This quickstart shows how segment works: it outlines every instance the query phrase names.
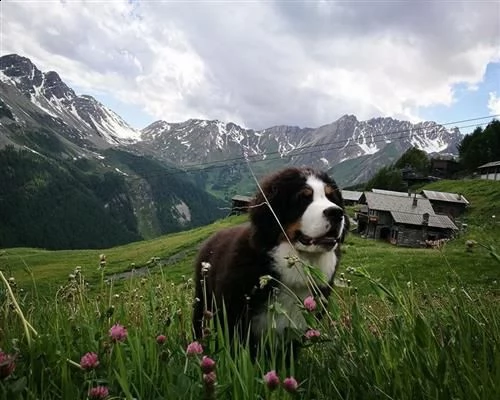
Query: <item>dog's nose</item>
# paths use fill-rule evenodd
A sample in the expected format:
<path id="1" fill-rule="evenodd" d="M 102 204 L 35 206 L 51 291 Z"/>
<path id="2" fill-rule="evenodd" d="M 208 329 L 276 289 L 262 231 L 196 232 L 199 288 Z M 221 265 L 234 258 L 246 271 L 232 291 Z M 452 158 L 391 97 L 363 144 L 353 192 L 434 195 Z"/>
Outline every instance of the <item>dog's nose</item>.
<path id="1" fill-rule="evenodd" d="M 326 208 L 323 212 L 324 216 L 328 218 L 330 221 L 337 222 L 341 221 L 343 217 L 343 210 L 337 207 L 328 207 L 330 208 Z"/>

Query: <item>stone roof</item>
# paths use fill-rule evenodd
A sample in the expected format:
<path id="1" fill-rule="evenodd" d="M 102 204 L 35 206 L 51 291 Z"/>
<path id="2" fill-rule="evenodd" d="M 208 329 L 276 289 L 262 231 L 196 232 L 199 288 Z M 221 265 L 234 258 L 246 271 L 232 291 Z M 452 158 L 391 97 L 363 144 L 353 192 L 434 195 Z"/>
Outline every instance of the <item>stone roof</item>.
<path id="1" fill-rule="evenodd" d="M 422 190 L 424 196 L 430 200 L 455 203 L 469 204 L 469 202 L 463 195 L 455 193 L 443 192 L 438 191 Z"/>
<path id="2" fill-rule="evenodd" d="M 363 193 L 363 192 L 358 191 L 342 190 L 341 193 L 344 200 L 355 201 L 359 201 Z"/>
<path id="3" fill-rule="evenodd" d="M 253 200 L 253 198 L 249 196 L 239 195 L 234 195 L 232 198 L 232 200 L 236 201 L 249 202 Z"/>
<path id="4" fill-rule="evenodd" d="M 374 193 L 389 195 L 393 196 L 406 197 L 415 196 L 415 194 L 414 193 L 410 194 L 407 192 L 403 192 L 387 190 L 373 188 L 372 191 Z M 416 194 L 417 199 L 418 198 L 422 198 L 423 196 L 419 194 Z"/>
<path id="5" fill-rule="evenodd" d="M 493 161 L 495 162 L 490 162 L 482 165 L 476 168 L 478 168 L 479 169 L 491 167 L 498 166 L 500 166 L 500 161 Z"/>
<path id="6" fill-rule="evenodd" d="M 371 192 L 365 192 L 364 194 L 369 210 L 386 211 L 390 212 L 393 211 L 397 211 L 422 215 L 425 213 L 432 215 L 436 215 L 429 200 L 422 197 L 416 197 L 416 205 L 414 205 L 414 196 L 410 196 L 406 195 L 405 197 L 397 195 L 389 195 Z"/>
<path id="7" fill-rule="evenodd" d="M 421 214 L 410 213 L 404 212 L 392 211 L 391 215 L 396 223 L 401 223 L 411 225 L 416 225 L 421 226 L 423 221 L 423 215 Z M 458 230 L 458 229 L 448 216 L 442 215 L 429 215 L 428 226 L 436 228 L 449 229 Z"/>

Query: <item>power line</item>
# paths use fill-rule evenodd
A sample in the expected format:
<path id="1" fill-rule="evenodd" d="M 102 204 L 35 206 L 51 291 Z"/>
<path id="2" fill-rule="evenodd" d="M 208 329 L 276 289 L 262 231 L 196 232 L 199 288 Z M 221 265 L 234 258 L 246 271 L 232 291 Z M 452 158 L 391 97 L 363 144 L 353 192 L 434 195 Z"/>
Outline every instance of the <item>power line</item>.
<path id="1" fill-rule="evenodd" d="M 280 150 L 255 154 L 246 155 L 225 159 L 200 163 L 196 164 L 191 164 L 182 169 L 173 172 L 170 174 L 175 174 L 185 172 L 198 171 L 202 171 L 206 168 L 197 168 L 200 167 L 206 167 L 223 163 L 225 164 L 234 162 L 247 160 L 252 161 L 253 158 L 259 158 L 271 155 L 279 154 L 281 159 L 282 154 L 288 157 L 298 155 L 293 153 L 305 149 L 328 146 L 340 143 L 345 143 L 345 140 L 336 139 L 338 140 L 329 141 L 321 143 L 302 146 L 292 149 L 285 153 Z M 371 139 L 382 136 L 387 140 L 391 139 L 394 140 L 404 138 L 404 136 L 401 136 L 393 138 L 387 136 L 403 133 L 418 133 L 419 131 L 430 130 L 426 125 L 421 127 L 415 127 L 387 132 L 374 133 L 366 138 Z M 500 115 L 499 113 L 495 115 L 471 118 L 467 119 L 448 122 L 442 124 L 438 124 L 431 129 L 438 130 L 441 126 L 455 125 L 467 122 L 482 120 L 487 118 L 492 119 Z M 479 124 L 476 124 L 457 127 L 459 129 L 485 125 L 486 123 Z M 336 147 L 326 147 L 320 151 L 325 151 L 339 149 Z M 353 147 L 359 144 L 355 141 L 360 138 L 358 135 L 358 139 L 354 139 Z M 380 141 L 372 140 L 366 144 L 379 142 Z M 136 170 L 135 173 L 139 174 L 145 171 Z M 278 158 L 270 158 L 272 159 L 260 160 L 259 161 L 273 160 Z M 159 169 L 158 171 L 165 173 L 163 169 Z M 149 172 L 154 172 L 154 170 L 146 170 Z M 349 147 L 352 145 L 346 146 L 344 147 Z M 307 154 L 311 153 L 303 153 Z"/>
<path id="2" fill-rule="evenodd" d="M 170 176 L 180 174 L 199 173 L 226 167 L 226 164 L 218 165 L 222 163 L 234 162 L 231 165 L 235 166 L 246 163 L 247 158 L 251 157 L 255 158 L 270 155 L 278 155 L 270 158 L 266 157 L 258 160 L 248 161 L 254 163 L 265 162 L 283 159 L 280 151 L 274 151 L 256 155 L 235 157 L 235 158 L 192 165 L 185 169 L 177 169 L 173 171 L 158 170 L 157 174 L 154 173 L 135 177 L 126 176 L 126 181 L 134 181 L 163 176 Z M 303 146 L 292 150 L 284 156 L 290 158 L 300 156 L 355 146 L 360 146 L 357 142 L 350 143 L 337 147 L 328 145 L 346 142 L 344 140 L 337 140 L 319 144 Z M 387 133 L 380 133 L 369 136 L 369 138 L 384 136 L 383 138 L 370 141 L 369 144 L 383 142 L 389 139 L 385 136 L 400 133 L 414 132 L 421 130 L 428 129 L 428 127 L 421 127 L 394 131 Z M 472 118 L 458 121 L 454 121 L 441 124 L 441 126 L 473 121 L 489 118 L 493 118 L 500 115 L 500 114 L 491 116 Z M 481 127 L 491 122 L 483 122 L 478 124 L 473 124 L 461 126 L 455 126 L 459 129 L 474 127 Z M 23 189 L 22 188 L 0 197 L 4 199 Z M 394 141 L 405 138 L 407 135 L 402 135 L 390 139 Z M 319 150 L 301 151 L 314 148 L 322 146 Z M 136 175 L 146 171 L 142 171 L 133 171 Z M 298 151 L 298 153 L 291 153 Z M 154 172 L 154 170 L 147 170 Z"/>
<path id="3" fill-rule="evenodd" d="M 222 161 L 203 163 L 198 164 L 194 167 L 189 165 L 189 168 L 168 172 L 162 170 L 157 174 L 150 174 L 139 177 L 131 178 L 127 178 L 130 180 L 136 180 L 160 176 L 167 176 L 195 172 L 203 172 L 217 169 L 227 167 L 227 164 L 217 165 L 223 162 L 227 162 L 226 160 Z M 292 152 L 287 153 L 285 157 L 294 157 L 328 151 L 341 149 L 354 146 L 360 146 L 356 142 L 336 147 L 325 146 L 319 149 L 308 151 L 302 151 L 292 154 Z M 257 160 L 249 160 L 249 162 L 255 163 L 272 161 L 280 159 L 283 159 L 280 152 L 269 152 L 254 156 L 255 157 L 262 157 L 263 155 L 274 154 L 280 154 L 277 157 L 265 158 Z M 305 146 L 293 150 L 293 151 L 328 145 L 329 144 L 342 143 L 346 141 L 336 141 L 328 142 L 318 145 Z M 231 159 L 227 159 L 232 161 L 232 166 L 237 166 L 246 162 L 246 156 L 242 156 Z M 489 124 L 489 122 L 483 122 L 485 123 L 466 125 L 458 128 L 480 127 Z M 380 139 L 371 141 L 368 143 L 378 143 L 388 140 L 386 137 Z M 402 136 L 392 138 L 391 140 L 405 139 L 406 135 L 400 135 Z M 206 166 L 203 168 L 198 168 L 198 166 Z M 397 132 L 403 132 L 403 130 Z M 410 130 L 405 130 L 405 132 Z"/>

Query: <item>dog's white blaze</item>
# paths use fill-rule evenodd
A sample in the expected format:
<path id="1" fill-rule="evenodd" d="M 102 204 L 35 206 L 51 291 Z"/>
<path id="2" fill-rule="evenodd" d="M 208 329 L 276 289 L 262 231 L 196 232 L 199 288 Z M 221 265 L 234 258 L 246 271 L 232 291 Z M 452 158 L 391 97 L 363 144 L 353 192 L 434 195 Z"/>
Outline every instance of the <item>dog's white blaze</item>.
<path id="1" fill-rule="evenodd" d="M 276 300 L 286 314 L 281 314 L 275 313 L 272 316 L 266 309 L 252 319 L 252 330 L 259 335 L 266 332 L 270 325 L 276 329 L 278 333 L 282 333 L 286 327 L 306 330 L 307 325 L 302 313 L 301 305 L 306 297 L 311 295 L 307 283 L 306 276 L 300 263 L 292 266 L 289 265 L 288 258 L 293 257 L 298 257 L 305 262 L 319 269 L 324 274 L 327 281 L 330 281 L 334 274 L 338 260 L 336 254 L 333 250 L 327 252 L 317 253 L 307 253 L 299 252 L 287 242 L 283 242 L 273 249 L 271 256 L 274 261 L 274 267 L 281 276 L 281 283 Z"/>
<path id="2" fill-rule="evenodd" d="M 340 206 L 332 202 L 327 198 L 323 181 L 314 176 L 310 176 L 306 181 L 307 185 L 313 189 L 313 200 L 306 209 L 301 219 L 301 231 L 306 235 L 312 237 L 318 237 L 324 235 L 332 228 L 330 223 L 323 213 L 325 209 L 333 207 L 340 209 L 342 208 Z"/>

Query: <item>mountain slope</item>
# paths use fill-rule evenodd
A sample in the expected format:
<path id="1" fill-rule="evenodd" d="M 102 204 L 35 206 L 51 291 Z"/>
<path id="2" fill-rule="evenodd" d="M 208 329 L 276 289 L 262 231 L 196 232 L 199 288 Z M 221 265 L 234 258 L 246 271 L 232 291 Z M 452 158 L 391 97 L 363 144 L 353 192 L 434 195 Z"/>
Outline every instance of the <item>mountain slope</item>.
<path id="1" fill-rule="evenodd" d="M 232 123 L 225 124 L 219 121 L 191 120 L 182 123 L 170 124 L 164 121 L 158 121 L 141 130 L 142 146 L 157 155 L 181 165 L 188 166 L 192 164 L 211 163 L 230 158 L 241 158 L 244 154 L 256 159 L 280 159 L 286 156 L 293 156 L 292 160 L 293 164 L 307 164 L 317 166 L 334 165 L 346 160 L 377 153 L 391 143 L 395 144 L 397 149 L 403 152 L 413 145 L 429 153 L 451 152 L 456 154 L 456 147 L 461 137 L 457 129 L 448 129 L 433 122 L 425 122 L 414 124 L 389 118 L 377 118 L 366 121 L 358 121 L 355 116 L 347 115 L 332 123 L 315 129 L 286 126 L 278 126 L 259 131 L 244 128 Z"/>
<path id="2" fill-rule="evenodd" d="M 70 135 L 69 140 L 83 140 L 99 148 L 130 142 L 139 139 L 140 134 L 132 128 L 119 116 L 92 97 L 85 95 L 79 96 L 61 80 L 57 72 L 51 71 L 45 73 L 40 71 L 29 59 L 15 54 L 0 57 L 0 80 L 5 84 L 15 87 L 34 107 L 27 107 L 26 103 L 20 104 L 19 99 L 9 99 L 9 92 L 2 88 L 2 97 L 7 96 L 7 103 L 15 102 L 18 106 L 22 106 L 23 112 L 17 113 L 13 111 L 14 119 L 18 121 L 24 121 L 28 115 L 32 122 L 39 122 L 43 125 L 49 120 L 58 125 L 64 123 L 75 130 L 74 135 Z M 10 91 L 11 96 L 17 94 Z"/>
<path id="3" fill-rule="evenodd" d="M 226 124 L 219 121 L 191 120 L 181 123 L 171 124 L 164 121 L 158 121 L 141 130 L 141 141 L 132 145 L 160 159 L 167 160 L 183 167 L 194 167 L 201 166 L 210 170 L 225 169 L 229 166 L 234 169 L 247 169 L 241 167 L 247 157 L 254 167 L 259 164 L 265 165 L 273 169 L 289 164 L 294 165 L 308 165 L 340 172 L 337 178 L 342 185 L 353 184 L 369 179 L 375 170 L 391 162 L 409 148 L 414 146 L 429 153 L 449 153 L 456 154 L 461 135 L 457 128 L 448 129 L 433 122 L 425 122 L 414 124 L 389 118 L 376 118 L 366 121 L 358 121 L 355 116 L 347 115 L 332 123 L 315 129 L 286 126 L 278 126 L 258 131 L 243 128 L 233 123 Z M 225 178 L 217 171 L 210 171 L 207 189 L 213 189 L 224 185 Z M 236 179 L 244 182 L 250 175 L 244 171 Z M 355 171 L 347 169 L 343 164 L 359 166 Z M 226 185 L 226 190 L 232 189 Z"/>
<path id="4" fill-rule="evenodd" d="M 223 209 L 224 203 L 209 194 L 189 177 L 164 162 L 155 161 L 148 156 L 129 153 L 123 147 L 138 140 L 139 134 L 127 125 L 120 117 L 89 96 L 79 96 L 61 80 L 55 72 L 42 73 L 28 59 L 15 55 L 0 57 L 0 162 L 2 173 L 0 179 L 0 246 L 37 246 L 49 248 L 105 247 L 156 236 L 208 223 L 229 212 Z"/>

